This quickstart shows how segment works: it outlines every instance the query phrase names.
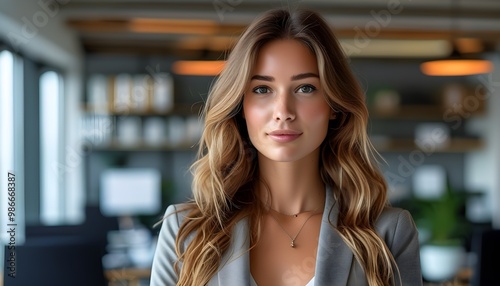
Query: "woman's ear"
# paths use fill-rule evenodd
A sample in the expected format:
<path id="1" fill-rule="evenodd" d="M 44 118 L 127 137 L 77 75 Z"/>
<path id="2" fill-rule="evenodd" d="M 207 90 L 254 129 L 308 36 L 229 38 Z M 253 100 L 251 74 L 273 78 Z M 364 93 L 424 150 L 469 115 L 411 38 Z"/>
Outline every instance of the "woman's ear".
<path id="1" fill-rule="evenodd" d="M 331 120 L 333 120 L 337 118 L 337 113 L 336 112 L 332 110 L 329 118 Z"/>

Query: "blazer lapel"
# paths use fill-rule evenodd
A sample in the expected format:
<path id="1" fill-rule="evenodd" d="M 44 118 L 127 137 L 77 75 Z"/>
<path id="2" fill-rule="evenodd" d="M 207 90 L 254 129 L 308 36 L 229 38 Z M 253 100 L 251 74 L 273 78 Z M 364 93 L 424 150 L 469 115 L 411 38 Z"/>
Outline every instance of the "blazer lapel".
<path id="1" fill-rule="evenodd" d="M 208 283 L 209 286 L 228 286 L 232 285 L 245 286 L 250 286 L 250 281 L 249 248 L 249 234 L 248 219 L 245 218 L 238 222 L 235 226 L 232 234 L 233 240 L 227 252 L 223 257 L 221 266 L 218 272 Z"/>
<path id="2" fill-rule="evenodd" d="M 315 285 L 347 285 L 353 259 L 353 253 L 330 223 L 331 222 L 336 228 L 339 210 L 331 188 L 327 186 L 325 205 L 320 231 L 315 272 Z"/>
<path id="3" fill-rule="evenodd" d="M 331 187 L 326 187 L 326 195 L 325 206 L 321 224 L 318 246 L 315 274 L 315 285 L 319 286 L 344 285 L 348 285 L 348 281 L 353 261 L 353 255 L 351 250 L 345 243 L 336 230 L 330 225 L 330 221 L 336 227 L 339 211 Z M 233 231 L 233 241 L 230 247 L 222 259 L 222 265 L 216 275 L 212 278 L 208 284 L 210 286 L 224 286 L 229 285 L 250 286 L 250 278 L 249 235 L 248 219 L 243 219 L 237 223 Z"/>

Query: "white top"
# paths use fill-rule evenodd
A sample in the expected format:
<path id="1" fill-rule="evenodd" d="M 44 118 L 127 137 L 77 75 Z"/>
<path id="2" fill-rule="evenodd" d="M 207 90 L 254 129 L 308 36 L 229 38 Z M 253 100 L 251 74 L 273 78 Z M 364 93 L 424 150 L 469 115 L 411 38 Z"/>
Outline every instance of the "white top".
<path id="1" fill-rule="evenodd" d="M 315 277 L 311 277 L 313 278 L 304 286 L 314 286 L 314 283 Z M 252 275 L 250 275 L 251 281 L 250 280 L 251 284 L 249 285 L 254 286 L 258 286 L 254 279 Z"/>

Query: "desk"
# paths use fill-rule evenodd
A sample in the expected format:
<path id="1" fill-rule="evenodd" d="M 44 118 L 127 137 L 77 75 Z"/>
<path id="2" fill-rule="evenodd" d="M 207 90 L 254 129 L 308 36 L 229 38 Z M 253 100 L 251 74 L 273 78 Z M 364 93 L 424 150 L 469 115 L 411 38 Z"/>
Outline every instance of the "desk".
<path id="1" fill-rule="evenodd" d="M 105 270 L 105 276 L 108 282 L 108 286 L 140 286 L 140 280 L 149 280 L 151 273 L 151 269 L 129 268 L 125 268 L 123 269 L 115 269 Z"/>

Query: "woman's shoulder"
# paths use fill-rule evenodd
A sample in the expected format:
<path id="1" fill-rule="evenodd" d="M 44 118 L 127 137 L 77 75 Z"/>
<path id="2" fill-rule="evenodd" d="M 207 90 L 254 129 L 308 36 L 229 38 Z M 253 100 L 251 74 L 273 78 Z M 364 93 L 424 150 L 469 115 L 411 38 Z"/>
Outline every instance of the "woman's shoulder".
<path id="1" fill-rule="evenodd" d="M 170 204 L 167 208 L 161 222 L 161 227 L 158 238 L 151 274 L 151 285 L 175 285 L 177 278 L 177 274 L 175 270 L 174 265 L 178 259 L 177 254 L 177 249 L 176 240 L 179 229 L 189 213 L 189 210 L 194 208 L 193 204 L 185 203 L 180 204 Z"/>
<path id="2" fill-rule="evenodd" d="M 405 226 L 414 227 L 414 222 L 412 216 L 408 210 L 402 208 L 390 206 L 386 206 L 383 210 L 378 219 L 376 225 L 379 227 L 384 228 L 392 226 Z"/>
<path id="3" fill-rule="evenodd" d="M 380 218 L 384 218 L 384 216 L 391 217 L 397 217 L 401 215 L 405 216 L 410 215 L 409 211 L 403 208 L 393 206 L 389 205 L 386 205 L 383 210 L 381 215 Z"/>
<path id="4" fill-rule="evenodd" d="M 179 203 L 177 204 L 172 204 L 168 206 L 163 217 L 162 229 L 163 228 L 167 227 L 171 229 L 178 229 L 188 215 L 189 211 L 193 209 L 194 205 L 193 203 Z"/>
<path id="5" fill-rule="evenodd" d="M 417 235 L 417 229 L 412 216 L 408 210 L 402 208 L 396 207 L 386 206 L 376 222 L 375 227 L 378 233 L 388 242 L 392 242 L 392 240 L 397 239 L 402 236 L 410 236 Z"/>

